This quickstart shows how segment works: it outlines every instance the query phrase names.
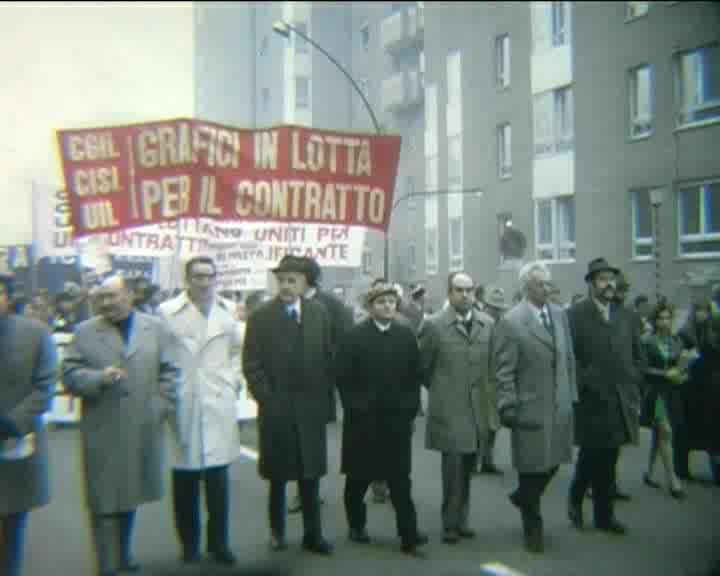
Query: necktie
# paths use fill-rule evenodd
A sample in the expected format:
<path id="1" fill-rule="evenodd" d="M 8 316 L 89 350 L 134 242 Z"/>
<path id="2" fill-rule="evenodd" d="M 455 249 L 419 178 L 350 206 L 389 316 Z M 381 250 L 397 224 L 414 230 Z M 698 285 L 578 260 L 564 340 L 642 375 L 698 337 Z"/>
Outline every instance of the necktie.
<path id="1" fill-rule="evenodd" d="M 541 321 L 543 325 L 548 332 L 548 333 L 552 335 L 553 331 L 552 326 L 546 313 L 545 309 L 541 309 L 540 315 Z"/>
<path id="2" fill-rule="evenodd" d="M 298 316 L 296 308 L 293 306 L 288 306 L 287 309 L 287 314 L 290 319 L 297 323 L 298 321 Z"/>
<path id="3" fill-rule="evenodd" d="M 468 336 L 471 332 L 472 328 L 472 317 L 471 317 L 468 319 L 463 321 L 463 324 L 468 334 Z"/>

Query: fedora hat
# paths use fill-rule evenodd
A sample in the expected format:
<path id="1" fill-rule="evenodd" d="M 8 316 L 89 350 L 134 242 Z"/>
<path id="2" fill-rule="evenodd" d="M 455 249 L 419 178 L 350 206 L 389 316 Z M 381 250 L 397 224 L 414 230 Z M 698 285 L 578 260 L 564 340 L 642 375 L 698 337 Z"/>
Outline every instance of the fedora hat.
<path id="1" fill-rule="evenodd" d="M 300 273 L 307 277 L 308 271 L 307 263 L 304 258 L 288 254 L 282 258 L 278 264 L 272 271 L 275 274 L 286 272 Z"/>
<path id="2" fill-rule="evenodd" d="M 585 277 L 585 281 L 589 282 L 595 274 L 602 272 L 611 272 L 617 275 L 620 273 L 620 270 L 610 265 L 605 258 L 600 257 L 593 260 L 589 263 L 588 267 L 588 271 Z"/>
<path id="3" fill-rule="evenodd" d="M 367 295 L 367 304 L 372 304 L 373 301 L 381 296 L 388 295 L 392 295 L 398 298 L 400 297 L 396 288 L 393 284 L 387 283 L 378 283 L 372 287 L 369 291 Z"/>
<path id="4" fill-rule="evenodd" d="M 485 291 L 485 296 L 484 303 L 488 306 L 501 310 L 507 310 L 508 307 L 505 302 L 505 292 L 501 287 L 493 286 L 488 286 Z"/>

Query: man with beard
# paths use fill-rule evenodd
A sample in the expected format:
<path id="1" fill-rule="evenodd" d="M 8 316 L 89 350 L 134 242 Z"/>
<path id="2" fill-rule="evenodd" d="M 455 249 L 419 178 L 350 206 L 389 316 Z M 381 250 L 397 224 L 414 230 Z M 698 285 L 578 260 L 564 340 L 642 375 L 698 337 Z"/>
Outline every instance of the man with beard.
<path id="1" fill-rule="evenodd" d="M 411 495 L 411 443 L 415 418 L 419 410 L 421 371 L 418 345 L 411 328 L 395 321 L 399 296 L 390 284 L 379 284 L 369 292 L 367 302 L 370 318 L 352 329 L 342 346 L 339 362 L 341 372 L 340 389 L 344 410 L 342 448 L 342 471 L 346 476 L 344 499 L 349 528 L 349 537 L 353 542 L 370 543 L 370 538 L 366 530 L 366 506 L 363 499 L 373 480 L 384 480 L 388 484 L 404 553 L 414 555 L 419 547 L 427 542 L 427 537 L 418 532 L 416 511 Z"/>
<path id="2" fill-rule="evenodd" d="M 636 428 L 635 403 L 643 380 L 644 354 L 640 340 L 634 337 L 635 329 L 631 318 L 618 308 L 615 298 L 615 279 L 620 270 L 610 266 L 604 258 L 598 258 L 590 262 L 585 279 L 589 286 L 590 298 L 570 308 L 568 314 L 576 359 L 579 400 L 575 410 L 576 428 L 576 441 L 580 448 L 568 501 L 568 515 L 575 528 L 582 528 L 584 523 L 582 505 L 587 488 L 592 485 L 594 500 L 594 522 L 597 529 L 614 534 L 626 534 L 626 528 L 614 515 L 612 488 L 620 446 L 632 441 Z"/>

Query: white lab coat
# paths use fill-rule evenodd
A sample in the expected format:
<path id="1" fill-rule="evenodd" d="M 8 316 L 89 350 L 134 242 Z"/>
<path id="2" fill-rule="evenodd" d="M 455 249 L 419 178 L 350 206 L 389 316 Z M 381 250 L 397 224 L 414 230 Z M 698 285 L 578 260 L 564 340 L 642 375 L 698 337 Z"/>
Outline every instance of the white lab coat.
<path id="1" fill-rule="evenodd" d="M 216 297 L 207 320 L 188 298 L 185 291 L 177 297 L 162 304 L 158 310 L 159 315 L 167 321 L 174 336 L 174 345 L 178 363 L 182 370 L 182 381 L 176 420 L 173 424 L 174 468 L 185 470 L 197 470 L 229 464 L 240 455 L 240 444 L 236 404 L 238 392 L 243 386 L 240 355 L 245 325 L 234 318 L 234 304 L 226 300 Z"/>

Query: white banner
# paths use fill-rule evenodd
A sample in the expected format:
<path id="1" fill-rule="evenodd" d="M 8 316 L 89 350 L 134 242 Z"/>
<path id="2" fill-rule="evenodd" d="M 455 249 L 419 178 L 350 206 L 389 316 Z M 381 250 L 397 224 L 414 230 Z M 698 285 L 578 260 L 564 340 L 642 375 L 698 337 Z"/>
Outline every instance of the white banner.
<path id="1" fill-rule="evenodd" d="M 36 218 L 39 224 L 35 240 L 39 258 L 46 256 L 71 256 L 81 254 L 91 262 L 113 255 L 158 257 L 178 255 L 182 260 L 197 255 L 211 255 L 223 259 L 227 266 L 237 266 L 255 271 L 265 271 L 272 267 L 287 253 L 314 257 L 322 267 L 357 267 L 361 265 L 363 246 L 366 232 L 364 228 L 332 225 L 234 222 L 189 219 L 95 236 L 75 242 L 70 225 L 70 209 L 66 193 L 62 191 L 53 192 L 35 187 Z"/>

